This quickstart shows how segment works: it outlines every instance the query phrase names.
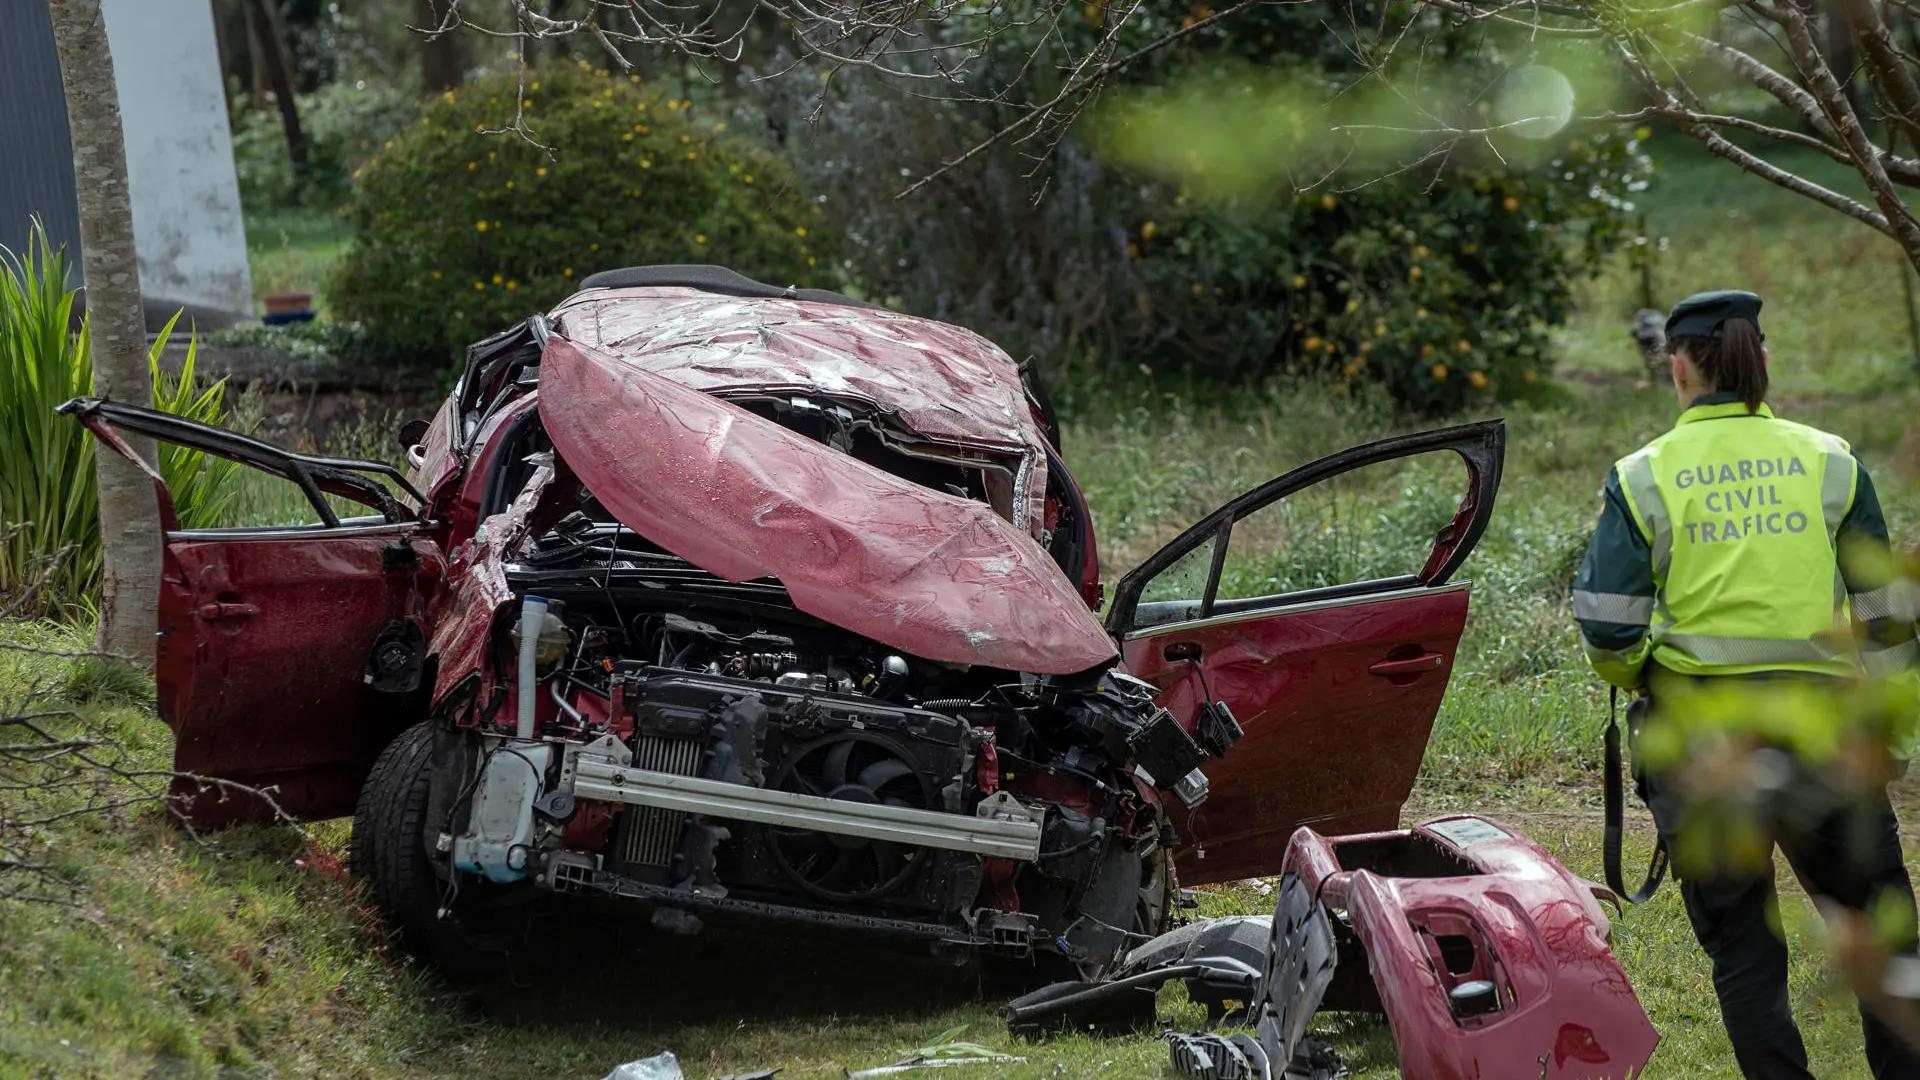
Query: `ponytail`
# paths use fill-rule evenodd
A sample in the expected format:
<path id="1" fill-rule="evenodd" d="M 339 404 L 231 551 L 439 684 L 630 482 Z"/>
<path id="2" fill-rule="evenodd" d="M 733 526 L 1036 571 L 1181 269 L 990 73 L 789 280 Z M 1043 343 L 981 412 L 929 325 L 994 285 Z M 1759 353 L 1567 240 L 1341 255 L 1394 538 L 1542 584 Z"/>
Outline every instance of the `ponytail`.
<path id="1" fill-rule="evenodd" d="M 1717 391 L 1731 393 L 1747 406 L 1750 413 L 1757 412 L 1768 392 L 1769 380 L 1761 335 L 1754 321 L 1744 318 L 1727 318 L 1711 337 L 1690 336 L 1676 339 L 1670 347 L 1676 351 L 1683 351 L 1705 379 L 1711 382 Z"/>

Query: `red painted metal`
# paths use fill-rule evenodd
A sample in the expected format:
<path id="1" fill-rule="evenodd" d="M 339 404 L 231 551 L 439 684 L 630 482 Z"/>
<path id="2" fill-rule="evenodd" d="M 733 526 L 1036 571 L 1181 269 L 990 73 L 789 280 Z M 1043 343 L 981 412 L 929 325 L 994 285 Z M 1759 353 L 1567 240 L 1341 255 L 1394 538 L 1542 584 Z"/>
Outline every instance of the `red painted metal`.
<path id="1" fill-rule="evenodd" d="M 271 529 L 242 535 L 174 533 L 167 538 L 156 671 L 161 715 L 176 733 L 175 769 L 261 788 L 276 787 L 279 806 L 298 819 L 317 819 L 351 814 L 363 778 L 380 750 L 409 720 L 394 697 L 367 690 L 360 680 L 375 635 L 391 621 L 412 616 L 415 589 L 429 590 L 444 570 L 437 547 L 412 535 L 419 527 L 405 524 L 326 533 Z M 270 820 L 271 812 L 257 800 L 209 791 L 196 794 L 190 812 L 195 824 L 213 826 L 240 820 Z M 386 569 L 395 543 L 411 546 L 418 569 Z M 181 781 L 175 791 L 192 792 L 195 785 Z"/>
<path id="2" fill-rule="evenodd" d="M 1535 843 L 1480 817 L 1459 816 L 1429 820 L 1412 830 L 1332 838 L 1303 827 L 1290 841 L 1285 863 L 1329 907 L 1343 907 L 1350 932 L 1364 949 L 1379 1003 L 1391 1023 L 1406 1080 L 1478 1080 L 1489 1077 L 1542 1077 L 1550 1080 L 1638 1076 L 1660 1040 L 1609 947 L 1610 926 L 1590 887 Z M 1500 1007 L 1486 1015 L 1457 1017 L 1447 995 L 1460 984 L 1483 979 L 1496 984 Z"/>
<path id="3" fill-rule="evenodd" d="M 1278 873 L 1290 832 L 1304 823 L 1332 833 L 1393 827 L 1414 781 L 1445 688 L 1468 608 L 1465 585 L 1345 600 L 1147 631 L 1127 639 L 1123 651 L 1129 671 L 1161 688 L 1160 703 L 1187 722 L 1205 699 L 1205 690 L 1228 704 L 1246 733 L 1230 753 L 1203 766 L 1212 784 L 1209 800 L 1196 811 L 1173 811 L 1183 846 L 1175 852 L 1181 879 L 1194 885 Z M 1432 655 L 1441 662 L 1419 659 L 1425 669 L 1382 677 L 1372 667 Z"/>
<path id="4" fill-rule="evenodd" d="M 979 335 L 959 327 L 884 310 L 793 300 L 722 296 L 683 287 L 588 289 L 563 302 L 551 313 L 561 333 L 575 343 L 616 355 L 635 367 L 694 390 L 723 397 L 744 392 L 815 395 L 876 405 L 925 439 L 960 446 L 1003 450 L 1024 458 L 1026 498 L 1018 524 L 1038 535 L 1045 487 L 1044 437 L 1027 404 L 1017 366 L 1002 350 Z"/>
<path id="5" fill-rule="evenodd" d="M 1079 672 L 1112 659 L 1115 646 L 1066 577 L 1034 539 L 999 517 L 988 505 L 914 484 L 727 403 L 604 352 L 554 337 L 543 353 L 539 407 L 548 437 L 598 501 L 630 528 L 689 562 L 730 581 L 777 577 L 800 610 L 925 659 L 1040 673 Z"/>

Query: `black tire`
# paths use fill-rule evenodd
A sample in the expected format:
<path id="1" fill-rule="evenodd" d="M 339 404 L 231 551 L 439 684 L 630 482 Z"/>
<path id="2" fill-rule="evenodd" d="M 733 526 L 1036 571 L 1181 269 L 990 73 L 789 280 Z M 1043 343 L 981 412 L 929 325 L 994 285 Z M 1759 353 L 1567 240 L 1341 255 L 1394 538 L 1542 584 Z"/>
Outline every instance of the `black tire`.
<path id="1" fill-rule="evenodd" d="M 442 825 L 425 821 L 432 780 L 434 728 L 424 721 L 405 730 L 379 756 L 358 800 L 349 848 L 349 867 L 403 944 L 410 951 L 459 981 L 478 981 L 510 975 L 512 952 L 526 934 L 528 905 L 494 906 L 508 890 L 525 894 L 530 885 L 497 886 L 457 872 L 432 849 Z"/>

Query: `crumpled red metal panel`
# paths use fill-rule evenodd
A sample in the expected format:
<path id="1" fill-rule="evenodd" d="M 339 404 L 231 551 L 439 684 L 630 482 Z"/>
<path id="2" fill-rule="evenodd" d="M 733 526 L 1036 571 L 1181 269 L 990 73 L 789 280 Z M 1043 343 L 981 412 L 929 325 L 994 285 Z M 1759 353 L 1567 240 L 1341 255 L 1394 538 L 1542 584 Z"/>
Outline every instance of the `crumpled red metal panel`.
<path id="1" fill-rule="evenodd" d="M 1344 908 L 1392 1027 L 1406 1080 L 1462 1080 L 1514 1076 L 1577 1080 L 1639 1076 L 1660 1040 L 1610 947 L 1610 925 L 1589 887 L 1532 840 L 1477 816 L 1458 815 L 1426 821 L 1409 831 L 1329 837 L 1302 827 L 1290 841 L 1286 862 L 1327 905 Z M 1407 841 L 1432 844 L 1466 863 L 1459 876 L 1432 877 L 1418 868 L 1396 877 L 1393 857 L 1369 859 L 1371 869 L 1347 869 L 1340 864 L 1342 846 Z M 1494 981 L 1499 991 L 1499 1009 L 1478 1017 L 1455 1018 L 1448 990 L 1469 979 Z M 1437 935 L 1463 935 L 1472 946 L 1471 971 L 1458 971 L 1434 956 Z"/>
<path id="2" fill-rule="evenodd" d="M 800 610 L 920 658 L 1040 673 L 1076 673 L 1113 658 L 1115 646 L 1046 551 L 983 504 L 918 486 L 727 403 L 605 352 L 555 337 L 544 351 L 538 397 L 543 425 L 558 452 L 603 506 L 646 538 L 705 570 L 732 581 L 777 577 Z"/>
<path id="3" fill-rule="evenodd" d="M 815 394 L 872 403 L 927 439 L 1012 452 L 1025 457 L 1019 525 L 1037 535 L 1042 526 L 1045 478 L 1044 438 L 1027 405 L 1017 364 L 989 340 L 963 328 L 888 311 L 811 302 L 722 296 L 689 288 L 646 288 L 590 290 L 563 302 L 553 313 L 562 333 L 573 341 L 610 352 L 684 386 L 710 393 L 769 391 Z"/>
<path id="4" fill-rule="evenodd" d="M 487 648 L 496 615 L 514 599 L 504 571 L 509 551 L 524 539 L 525 523 L 553 475 L 552 469 L 536 469 L 510 507 L 481 521 L 472 536 L 456 547 L 449 558 L 445 587 L 436 593 L 427 613 L 431 632 L 428 651 L 440 661 L 432 700 L 437 707 L 443 697 L 468 676 L 479 672 L 486 687 L 497 677 L 487 667 Z"/>

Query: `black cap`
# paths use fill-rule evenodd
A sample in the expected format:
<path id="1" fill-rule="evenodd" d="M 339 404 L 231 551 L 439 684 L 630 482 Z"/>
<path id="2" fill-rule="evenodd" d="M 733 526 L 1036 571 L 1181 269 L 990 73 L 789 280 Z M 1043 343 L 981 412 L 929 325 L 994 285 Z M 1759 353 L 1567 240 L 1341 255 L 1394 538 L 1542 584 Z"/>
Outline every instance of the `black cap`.
<path id="1" fill-rule="evenodd" d="M 1723 290 L 1695 294 L 1684 299 L 1672 309 L 1665 326 L 1665 336 L 1669 342 L 1679 338 L 1716 336 L 1720 325 L 1730 318 L 1743 318 L 1753 322 L 1757 331 L 1762 300 L 1756 293 L 1740 290 Z"/>

